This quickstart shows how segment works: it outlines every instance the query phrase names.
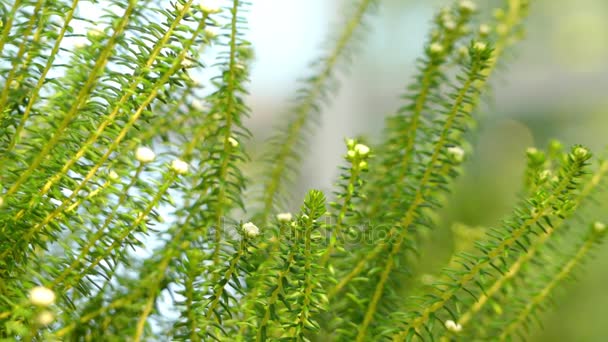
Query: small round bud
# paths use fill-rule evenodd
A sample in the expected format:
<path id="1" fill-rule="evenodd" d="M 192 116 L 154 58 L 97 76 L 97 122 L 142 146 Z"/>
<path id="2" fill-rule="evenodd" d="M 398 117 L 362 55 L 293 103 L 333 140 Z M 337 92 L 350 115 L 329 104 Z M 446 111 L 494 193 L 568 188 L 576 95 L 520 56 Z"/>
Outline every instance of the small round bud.
<path id="1" fill-rule="evenodd" d="M 117 181 L 120 178 L 118 174 L 113 170 L 111 170 L 108 175 L 109 179 L 113 181 Z"/>
<path id="2" fill-rule="evenodd" d="M 473 2 L 469 0 L 463 0 L 459 2 L 459 7 L 462 12 L 467 13 L 472 13 L 476 11 L 477 9 L 477 5 Z"/>
<path id="3" fill-rule="evenodd" d="M 181 65 L 184 68 L 192 68 L 194 65 L 193 61 L 188 58 L 186 58 L 182 60 Z"/>
<path id="4" fill-rule="evenodd" d="M 558 140 L 554 140 L 556 139 L 552 140 L 551 140 L 549 144 L 549 150 L 554 152 L 558 152 L 562 150 L 563 148 L 563 144 Z"/>
<path id="5" fill-rule="evenodd" d="M 501 23 L 497 25 L 496 30 L 497 33 L 502 36 L 506 35 L 508 32 L 508 26 L 502 23 Z"/>
<path id="6" fill-rule="evenodd" d="M 462 325 L 453 321 L 454 320 L 448 320 L 445 322 L 445 326 L 448 331 L 455 333 L 462 331 Z"/>
<path id="7" fill-rule="evenodd" d="M 50 305 L 55 302 L 55 294 L 52 290 L 42 286 L 36 286 L 30 290 L 29 295 L 29 299 L 32 304 L 38 306 L 45 307 Z"/>
<path id="8" fill-rule="evenodd" d="M 530 147 L 526 149 L 526 153 L 529 158 L 534 159 L 540 159 L 544 158 L 544 153 L 538 150 L 538 149 L 534 147 Z"/>
<path id="9" fill-rule="evenodd" d="M 101 37 L 105 35 L 104 31 L 102 29 L 98 28 L 93 28 L 88 31 L 87 35 L 89 38 L 90 39 L 96 39 Z"/>
<path id="10" fill-rule="evenodd" d="M 209 39 L 213 39 L 217 37 L 219 35 L 220 31 L 218 27 L 214 26 L 210 26 L 206 28 L 205 28 L 204 32 L 206 37 Z"/>
<path id="11" fill-rule="evenodd" d="M 347 139 L 346 142 L 348 148 L 351 149 L 354 147 L 355 143 L 356 143 L 354 139 Z"/>
<path id="12" fill-rule="evenodd" d="M 192 108 L 193 108 L 198 111 L 203 111 L 205 108 L 203 104 L 200 100 L 196 99 L 195 98 L 192 102 Z"/>
<path id="13" fill-rule="evenodd" d="M 505 11 L 501 8 L 496 8 L 495 10 L 494 8 L 493 14 L 494 18 L 499 19 L 500 19 L 504 18 L 505 14 Z"/>
<path id="14" fill-rule="evenodd" d="M 576 147 L 573 152 L 574 157 L 575 157 L 578 159 L 582 159 L 587 158 L 589 154 L 589 150 L 583 147 Z"/>
<path id="15" fill-rule="evenodd" d="M 490 34 L 491 32 L 491 28 L 489 25 L 485 24 L 481 24 L 479 28 L 479 32 L 481 36 L 486 36 Z"/>
<path id="16" fill-rule="evenodd" d="M 451 17 L 445 17 L 442 22 L 443 26 L 447 31 L 451 31 L 455 30 L 457 26 L 456 22 L 451 19 Z"/>
<path id="17" fill-rule="evenodd" d="M 82 42 L 78 42 L 74 44 L 74 47 L 77 49 L 82 49 L 86 47 L 86 44 Z"/>
<path id="18" fill-rule="evenodd" d="M 487 49 L 487 44 L 482 42 L 475 42 L 473 46 L 475 50 L 479 51 L 483 51 Z"/>
<path id="19" fill-rule="evenodd" d="M 256 225 L 251 222 L 246 222 L 248 223 L 243 224 L 242 229 L 246 236 L 251 238 L 256 237 L 260 234 L 260 230 L 259 229 Z"/>
<path id="20" fill-rule="evenodd" d="M 433 55 L 437 55 L 441 54 L 444 50 L 443 46 L 439 43 L 435 42 L 430 45 L 429 50 Z"/>
<path id="21" fill-rule="evenodd" d="M 369 164 L 365 161 L 361 161 L 359 164 L 359 168 L 363 170 L 367 169 L 368 165 Z"/>
<path id="22" fill-rule="evenodd" d="M 50 324 L 54 321 L 54 317 L 55 318 L 53 313 L 47 310 L 45 310 L 41 312 L 36 316 L 36 321 L 39 325 L 44 326 L 46 326 Z"/>
<path id="23" fill-rule="evenodd" d="M 551 177 L 552 175 L 552 174 L 551 170 L 544 170 L 539 173 L 539 180 L 541 181 L 545 181 Z"/>
<path id="24" fill-rule="evenodd" d="M 201 0 L 200 5 L 201 10 L 205 13 L 209 14 L 213 14 L 221 12 L 220 0 Z"/>
<path id="25" fill-rule="evenodd" d="M 288 222 L 292 220 L 292 214 L 288 212 L 284 212 L 286 213 L 280 213 L 276 215 L 277 220 L 281 222 Z"/>
<path id="26" fill-rule="evenodd" d="M 363 144 L 356 144 L 353 149 L 359 155 L 363 157 L 368 155 L 370 151 L 370 148 L 367 146 Z"/>
<path id="27" fill-rule="evenodd" d="M 469 51 L 467 47 L 465 46 L 461 46 L 458 50 L 459 57 L 461 58 L 465 58 L 469 55 Z"/>
<path id="28" fill-rule="evenodd" d="M 357 155 L 356 154 L 354 150 L 349 150 L 347 153 L 347 157 L 349 158 L 353 158 Z"/>
<path id="29" fill-rule="evenodd" d="M 454 161 L 458 163 L 461 163 L 464 159 L 465 152 L 461 147 L 455 146 L 453 147 L 448 147 L 447 150 L 448 156 Z"/>
<path id="30" fill-rule="evenodd" d="M 146 147 L 138 147 L 136 151 L 135 156 L 138 161 L 142 163 L 148 163 L 153 161 L 154 160 L 156 156 L 154 152 L 150 149 Z"/>
<path id="31" fill-rule="evenodd" d="M 172 161 L 171 165 L 171 169 L 177 173 L 178 174 L 184 174 L 188 172 L 188 163 L 185 162 L 185 161 L 178 159 L 176 159 Z"/>
<path id="32" fill-rule="evenodd" d="M 602 222 L 601 222 L 598 221 L 593 224 L 593 230 L 597 233 L 602 233 L 606 231 L 606 224 L 605 224 Z"/>
<path id="33" fill-rule="evenodd" d="M 228 139 L 228 143 L 229 142 L 231 146 L 235 148 L 239 146 L 239 141 L 232 137 L 229 137 Z"/>

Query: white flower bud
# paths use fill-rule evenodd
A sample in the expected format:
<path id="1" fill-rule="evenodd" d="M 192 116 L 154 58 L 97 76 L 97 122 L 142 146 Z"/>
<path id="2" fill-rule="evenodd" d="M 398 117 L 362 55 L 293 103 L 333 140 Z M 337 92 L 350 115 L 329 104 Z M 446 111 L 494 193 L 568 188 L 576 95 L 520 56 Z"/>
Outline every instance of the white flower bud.
<path id="1" fill-rule="evenodd" d="M 229 136 L 228 141 L 232 147 L 238 147 L 239 145 L 239 141 L 232 137 L 230 137 Z"/>
<path id="2" fill-rule="evenodd" d="M 29 300 L 33 305 L 45 307 L 50 305 L 55 302 L 55 293 L 51 290 L 45 287 L 41 286 L 36 286 L 30 290 L 29 295 Z"/>
<path id="3" fill-rule="evenodd" d="M 489 25 L 485 24 L 481 24 L 479 28 L 479 31 L 480 35 L 485 36 L 489 35 L 491 33 L 491 29 Z"/>
<path id="4" fill-rule="evenodd" d="M 90 29 L 87 34 L 89 38 L 93 39 L 96 38 L 102 37 L 105 34 L 103 30 L 97 27 Z"/>
<path id="5" fill-rule="evenodd" d="M 487 46 L 487 44 L 482 42 L 476 42 L 474 45 L 474 49 L 478 50 L 476 51 L 481 51 L 486 50 Z"/>
<path id="6" fill-rule="evenodd" d="M 354 147 L 354 151 L 361 156 L 365 156 L 369 154 L 370 150 L 371 149 L 367 146 L 363 144 L 356 144 Z"/>
<path id="7" fill-rule="evenodd" d="M 204 32 L 207 38 L 212 39 L 216 38 L 219 35 L 220 31 L 219 27 L 215 26 L 210 26 L 205 28 Z"/>
<path id="8" fill-rule="evenodd" d="M 539 175 L 539 179 L 542 181 L 544 181 L 548 179 L 552 176 L 552 174 L 551 170 L 542 170 Z"/>
<path id="9" fill-rule="evenodd" d="M 200 5 L 201 10 L 206 13 L 208 14 L 212 14 L 221 12 L 220 0 L 201 0 Z"/>
<path id="10" fill-rule="evenodd" d="M 444 26 L 446 30 L 451 31 L 455 30 L 457 26 L 456 22 L 455 22 L 452 20 L 447 20 L 443 22 L 443 26 Z"/>
<path id="11" fill-rule="evenodd" d="M 248 222 L 244 224 L 243 224 L 242 228 L 247 237 L 253 238 L 254 237 L 258 236 L 260 232 L 259 228 L 254 224 L 252 222 Z"/>
<path id="12" fill-rule="evenodd" d="M 178 174 L 184 174 L 188 172 L 188 163 L 185 162 L 185 161 L 178 159 L 176 159 L 172 161 L 171 165 L 171 169 L 177 173 Z"/>
<path id="13" fill-rule="evenodd" d="M 445 323 L 445 325 L 446 329 L 452 332 L 457 333 L 461 331 L 462 331 L 462 325 L 453 321 L 454 320 L 447 320 Z"/>
<path id="14" fill-rule="evenodd" d="M 464 12 L 469 13 L 475 12 L 477 8 L 476 4 L 472 1 L 468 0 L 462 0 L 461 2 L 460 0 L 459 6 L 460 10 Z"/>
<path id="15" fill-rule="evenodd" d="M 455 146 L 453 147 L 448 147 L 447 150 L 448 156 L 454 161 L 458 163 L 461 163 L 464 159 L 465 152 L 461 147 Z"/>
<path id="16" fill-rule="evenodd" d="M 431 54 L 436 55 L 441 54 L 444 50 L 443 46 L 439 43 L 435 42 L 430 45 L 429 49 L 431 53 Z"/>
<path id="17" fill-rule="evenodd" d="M 529 155 L 533 155 L 537 153 L 538 153 L 538 149 L 537 149 L 534 147 L 530 147 L 526 149 L 526 153 Z"/>
<path id="18" fill-rule="evenodd" d="M 466 46 L 462 46 L 458 49 L 458 53 L 460 57 L 460 58 L 464 58 L 468 56 L 469 52 L 469 50 Z"/>
<path id="19" fill-rule="evenodd" d="M 156 156 L 154 152 L 150 149 L 146 147 L 138 147 L 135 155 L 137 160 L 142 163 L 147 163 L 152 162 L 155 158 Z"/>
<path id="20" fill-rule="evenodd" d="M 54 321 L 54 317 L 55 318 L 53 313 L 47 310 L 44 310 L 37 315 L 36 320 L 37 323 L 42 326 L 46 326 L 50 324 Z"/>
<path id="21" fill-rule="evenodd" d="M 119 175 L 113 170 L 109 172 L 108 176 L 110 180 L 115 181 L 119 179 Z"/>
<path id="22" fill-rule="evenodd" d="M 195 65 L 194 64 L 189 58 L 186 58 L 182 60 L 181 65 L 184 68 L 191 68 Z"/>
<path id="23" fill-rule="evenodd" d="M 202 102 L 198 99 L 194 99 L 192 102 L 192 106 L 195 110 L 199 111 L 203 111 L 205 108 Z"/>
<path id="24" fill-rule="evenodd" d="M 603 233 L 606 229 L 606 224 L 605 224 L 602 222 L 601 222 L 598 221 L 593 224 L 593 228 L 596 233 Z"/>
<path id="25" fill-rule="evenodd" d="M 585 158 L 588 156 L 589 152 L 590 151 L 583 147 L 578 147 L 574 149 L 573 153 L 576 158 L 581 159 Z"/>
<path id="26" fill-rule="evenodd" d="M 292 214 L 288 212 L 284 212 L 286 213 L 280 213 L 276 216 L 278 221 L 283 222 L 288 222 L 292 220 Z"/>

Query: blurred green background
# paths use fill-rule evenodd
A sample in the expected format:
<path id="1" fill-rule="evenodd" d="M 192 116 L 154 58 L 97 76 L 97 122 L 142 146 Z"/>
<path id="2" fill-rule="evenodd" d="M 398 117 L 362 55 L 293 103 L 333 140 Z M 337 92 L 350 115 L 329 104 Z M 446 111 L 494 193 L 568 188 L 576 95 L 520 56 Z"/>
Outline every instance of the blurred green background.
<path id="1" fill-rule="evenodd" d="M 608 0 L 531 0 L 531 10 L 526 26 L 526 39 L 510 50 L 502 68 L 492 78 L 493 89 L 480 113 L 481 118 L 477 133 L 473 139 L 473 154 L 465 166 L 465 175 L 458 180 L 436 235 L 438 259 L 445 261 L 451 246 L 448 231 L 453 221 L 471 225 L 494 226 L 509 212 L 521 187 L 526 148 L 530 146 L 545 147 L 549 139 L 556 138 L 568 145 L 581 142 L 599 155 L 608 147 Z M 368 23 L 370 29 L 352 65 L 348 76 L 341 77 L 341 91 L 323 113 L 322 125 L 311 138 L 298 185 L 291 191 L 295 199 L 302 199 L 307 189 L 314 188 L 331 191 L 344 150 L 343 138 L 362 134 L 377 142 L 380 138 L 384 117 L 393 112 L 401 103 L 398 98 L 412 78 L 415 58 L 421 54 L 433 14 L 443 5 L 451 4 L 446 0 L 382 0 L 380 8 Z M 307 76 L 307 65 L 322 53 L 329 33 L 342 21 L 341 13 L 347 1 L 307 0 L 254 0 L 251 10 L 250 36 L 256 51 L 256 61 L 253 67 L 250 104 L 254 112 L 248 124 L 256 138 L 253 156 L 260 152 L 263 140 L 279 125 L 297 86 L 297 79 Z M 535 341 L 608 341 L 608 244 L 604 244 L 575 282 L 568 283 L 564 291 L 558 291 L 555 309 L 544 315 L 545 330 L 533 336 Z M 605 209 L 589 219 L 608 220 Z M 483 1 L 483 7 L 491 8 L 501 1 Z M 599 199 L 608 204 L 608 193 Z"/>

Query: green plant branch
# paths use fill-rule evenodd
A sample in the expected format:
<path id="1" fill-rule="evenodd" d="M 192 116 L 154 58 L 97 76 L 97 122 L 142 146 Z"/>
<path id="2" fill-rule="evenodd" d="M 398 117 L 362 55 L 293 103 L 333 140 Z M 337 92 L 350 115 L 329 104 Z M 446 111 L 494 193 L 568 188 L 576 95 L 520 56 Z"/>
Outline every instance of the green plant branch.
<path id="1" fill-rule="evenodd" d="M 112 111 L 98 126 L 97 130 L 84 142 L 80 148 L 63 166 L 60 171 L 48 180 L 41 190 L 41 195 L 46 194 L 51 188 L 55 184 L 64 176 L 77 161 L 83 157 L 86 153 L 100 137 L 108 126 L 114 122 L 117 116 L 123 108 L 125 104 L 133 95 L 136 92 L 137 88 L 145 78 L 150 67 L 153 65 L 162 49 L 165 48 L 174 31 L 179 24 L 182 18 L 189 9 L 190 4 L 194 0 L 188 0 L 183 9 L 172 23 L 163 36 L 154 47 L 140 73 L 133 81 L 128 88 L 124 90 L 123 96 L 117 101 Z M 203 17 L 203 21 L 207 19 Z"/>
<path id="2" fill-rule="evenodd" d="M 45 66 L 36 84 L 29 97 L 27 105 L 9 145 L 7 153 L 11 151 L 17 143 L 25 124 L 28 119 L 34 104 L 38 97 L 40 91 L 46 80 L 46 77 L 51 69 L 56 56 L 57 56 L 62 41 L 65 33 L 68 29 L 79 1 L 80 0 L 73 0 L 70 10 L 66 14 L 63 25 L 48 58 Z M 5 117 L 1 116 L 0 121 Z M 33 58 L 33 56 L 28 56 L 28 58 Z M 0 45 L 3 43 L 0 40 Z"/>
<path id="3" fill-rule="evenodd" d="M 395 135 L 406 140 L 405 146 L 398 145 L 394 147 L 406 152 L 401 159 L 399 167 L 390 166 L 397 171 L 396 180 L 393 184 L 402 185 L 408 173 L 410 161 L 414 155 L 416 139 L 419 128 L 419 122 L 424 110 L 427 110 L 427 100 L 433 89 L 441 77 L 440 69 L 445 63 L 450 54 L 453 49 L 454 45 L 466 32 L 463 28 L 466 23 L 470 21 L 471 13 L 464 11 L 459 11 L 459 16 L 455 28 L 448 30 L 444 23 L 440 23 L 439 32 L 444 34 L 439 43 L 443 50 L 440 53 L 432 52 L 429 47 L 426 52 L 428 61 L 423 70 L 420 79 L 420 88 L 414 97 L 413 109 L 411 109 L 411 115 L 408 116 L 409 122 L 403 131 L 400 131 Z M 371 216 L 374 217 L 383 204 L 380 196 L 385 196 L 392 199 L 393 194 L 381 191 L 377 194 L 371 194 L 372 204 L 370 211 Z M 405 106 L 398 111 L 397 116 L 400 120 L 405 120 L 405 113 L 410 112 L 410 106 Z M 392 211 L 399 205 L 399 201 L 393 201 L 388 213 Z M 437 21 L 443 21 L 439 15 Z M 389 151 L 382 151 L 388 154 Z M 389 191 L 393 187 L 388 187 Z M 390 145 L 384 148 L 390 148 Z"/>
<path id="4" fill-rule="evenodd" d="M 510 266 L 508 270 L 499 277 L 490 288 L 484 291 L 477 299 L 474 304 L 470 306 L 468 310 L 461 315 L 458 321 L 460 325 L 465 326 L 484 306 L 488 301 L 491 298 L 502 289 L 503 285 L 516 276 L 524 265 L 534 258 L 538 251 L 553 234 L 562 225 L 565 220 L 561 219 L 555 222 L 553 227 L 548 227 L 529 248 L 527 252 L 523 254 Z M 581 193 L 576 199 L 576 203 L 573 209 L 578 208 L 585 199 L 590 195 L 592 191 L 596 189 L 602 179 L 608 171 L 608 162 L 603 162 L 598 169 L 587 183 Z"/>
<path id="5" fill-rule="evenodd" d="M 146 164 L 140 163 L 131 179 L 129 183 L 121 189 L 121 194 L 118 199 L 116 204 L 112 209 L 111 213 L 107 216 L 102 225 L 81 249 L 79 254 L 68 267 L 63 270 L 60 275 L 55 278 L 49 288 L 54 288 L 59 284 L 84 261 L 89 252 L 106 233 L 106 229 L 112 222 L 114 218 L 118 213 L 119 210 L 129 196 L 129 191 L 137 182 Z"/>
<path id="6" fill-rule="evenodd" d="M 413 202 L 407 210 L 399 226 L 401 226 L 401 231 L 397 236 L 397 240 L 393 245 L 381 274 L 380 279 L 375 289 L 371 300 L 367 308 L 364 319 L 359 329 L 357 340 L 359 342 L 364 340 L 367 334 L 367 329 L 374 317 L 378 303 L 384 291 L 385 285 L 393 269 L 394 263 L 394 258 L 400 250 L 407 234 L 410 226 L 414 221 L 417 208 L 425 201 L 425 191 L 435 168 L 436 163 L 438 162 L 453 126 L 461 110 L 467 96 L 473 86 L 474 81 L 478 79 L 478 75 L 485 67 L 486 59 L 474 60 L 465 82 L 459 90 L 445 122 L 440 135 L 437 141 L 434 145 L 434 151 L 426 167 L 415 196 Z"/>
<path id="7" fill-rule="evenodd" d="M 0 95 L 0 108 L 4 109 L 8 95 L 11 84 L 14 78 L 18 68 L 19 63 L 21 62 L 25 53 L 29 35 L 32 31 L 36 23 L 37 18 L 36 13 L 40 13 L 41 7 L 44 0 L 38 0 L 35 6 L 33 11 L 34 15 L 31 16 L 29 21 L 25 30 L 21 35 L 22 40 L 19 46 L 16 57 L 14 58 L 11 69 L 6 79 L 5 84 Z M 45 7 L 44 12 L 40 17 L 42 22 L 44 17 L 47 12 L 47 7 Z M 37 35 L 44 26 L 41 24 L 38 29 Z"/>
<path id="8" fill-rule="evenodd" d="M 599 239 L 603 234 L 592 230 L 589 235 L 585 240 L 576 253 L 567 263 L 562 266 L 560 270 L 550 281 L 550 282 L 528 301 L 528 303 L 512 322 L 503 329 L 501 334 L 498 338 L 499 341 L 504 341 L 520 327 L 526 320 L 531 313 L 546 300 L 556 287 L 570 275 L 575 267 L 579 265 Z"/>
<path id="9" fill-rule="evenodd" d="M 95 175 L 97 171 L 101 166 L 110 156 L 124 138 L 128 132 L 128 131 L 150 103 L 155 99 L 158 94 L 160 87 L 167 82 L 171 75 L 179 69 L 182 61 L 184 59 L 189 47 L 193 44 L 197 35 L 205 28 L 205 20 L 201 20 L 193 36 L 185 45 L 186 48 L 182 50 L 173 63 L 171 67 L 157 82 L 155 87 L 151 91 L 147 97 L 129 120 L 123 127 L 117 136 L 109 146 L 107 150 L 90 170 L 84 178 L 74 190 L 70 196 L 64 200 L 63 207 L 70 201 L 72 201 L 84 187 Z M 7 250 L 0 254 L 0 259 L 3 259 L 11 250 Z M 40 228 L 32 228 L 33 232 L 29 232 L 25 235 L 32 235 Z"/>
<path id="10" fill-rule="evenodd" d="M 105 46 L 94 66 L 88 79 L 79 92 L 74 103 L 66 114 L 64 118 L 58 126 L 51 138 L 46 143 L 38 154 L 29 165 L 27 169 L 22 172 L 19 177 L 5 193 L 5 197 L 9 197 L 17 191 L 23 182 L 25 182 L 59 141 L 72 119 L 78 114 L 78 110 L 84 102 L 97 80 L 99 74 L 106 66 L 113 51 L 113 49 L 119 38 L 127 27 L 130 17 L 134 10 L 138 0 L 130 0 L 129 4 L 116 29 Z"/>
<path id="11" fill-rule="evenodd" d="M 214 240 L 215 244 L 212 258 L 214 265 L 219 265 L 220 261 L 220 251 L 222 236 L 222 219 L 223 219 L 226 197 L 226 177 L 228 172 L 228 168 L 234 148 L 231 143 L 233 124 L 233 116 L 236 115 L 236 92 L 238 88 L 237 71 L 237 23 L 240 0 L 233 0 L 231 24 L 230 41 L 229 46 L 228 75 L 226 81 L 226 90 L 224 94 L 225 100 L 225 122 L 223 142 L 223 150 L 221 164 L 219 171 L 219 184 L 217 201 L 218 205 L 215 209 L 215 223 L 216 227 Z"/>
<path id="12" fill-rule="evenodd" d="M 327 58 L 323 60 L 323 65 L 319 73 L 311 78 L 311 82 L 308 89 L 305 89 L 306 95 L 292 110 L 296 117 L 288 124 L 286 136 L 281 137 L 280 149 L 272 159 L 273 164 L 269 178 L 265 184 L 263 196 L 263 206 L 259 220 L 262 225 L 266 223 L 274 208 L 276 197 L 281 190 L 284 174 L 288 166 L 297 158 L 294 150 L 311 116 L 311 112 L 319 110 L 319 103 L 323 95 L 323 89 L 329 83 L 336 65 L 347 49 L 352 38 L 369 8 L 377 0 L 361 0 L 358 5 L 354 16 L 350 18 L 340 36 L 336 45 Z"/>
<path id="13" fill-rule="evenodd" d="M 523 221 L 521 225 L 512 230 L 509 236 L 501 241 L 498 245 L 484 252 L 486 257 L 476 260 L 474 265 L 467 267 L 467 271 L 461 275 L 454 286 L 443 291 L 433 303 L 420 312 L 416 313 L 415 318 L 408 325 L 407 329 L 394 335 L 395 341 L 402 341 L 414 331 L 418 331 L 430 319 L 432 314 L 445 307 L 446 303 L 451 300 L 458 290 L 462 288 L 479 274 L 484 267 L 502 254 L 528 232 L 529 228 L 536 224 L 543 218 L 550 215 L 552 205 L 563 195 L 562 193 L 567 190 L 572 180 L 581 170 L 583 164 L 575 160 L 576 165 L 568 169 L 566 174 L 561 178 L 549 197 L 541 202 L 533 215 Z"/>
<path id="14" fill-rule="evenodd" d="M 0 38 L 0 54 L 2 54 L 4 46 L 10 33 L 11 27 L 12 29 L 12 24 L 16 16 L 15 15 L 19 8 L 22 2 L 22 0 L 15 0 L 7 17 L 7 21 L 3 24 L 3 28 L 2 35 Z"/>

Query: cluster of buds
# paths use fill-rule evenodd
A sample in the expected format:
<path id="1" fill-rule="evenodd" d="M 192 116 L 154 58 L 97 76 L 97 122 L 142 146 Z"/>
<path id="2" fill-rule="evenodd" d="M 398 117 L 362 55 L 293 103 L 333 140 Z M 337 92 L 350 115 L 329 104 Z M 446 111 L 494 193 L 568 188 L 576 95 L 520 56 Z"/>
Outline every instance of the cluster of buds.
<path id="1" fill-rule="evenodd" d="M 143 146 L 137 148 L 135 153 L 135 157 L 137 161 L 143 164 L 151 163 L 156 159 L 156 155 L 154 151 L 147 147 Z M 180 175 L 186 174 L 189 168 L 189 164 L 181 159 L 174 159 L 170 165 L 170 169 L 176 173 Z M 110 180 L 118 180 L 119 176 L 114 170 L 109 173 Z"/>
<path id="2" fill-rule="evenodd" d="M 55 293 L 50 289 L 43 286 L 36 286 L 31 289 L 29 293 L 29 300 L 31 304 L 36 306 L 40 308 L 45 308 L 53 304 L 54 304 L 56 297 Z M 36 322 L 41 326 L 46 326 L 50 324 L 54 321 L 54 315 L 50 310 L 44 309 L 39 311 L 36 317 Z"/>
<path id="3" fill-rule="evenodd" d="M 445 326 L 447 330 L 453 333 L 458 333 L 462 331 L 462 325 L 452 320 L 448 320 L 445 322 Z"/>
<path id="4" fill-rule="evenodd" d="M 346 155 L 346 159 L 352 163 L 354 167 L 357 167 L 362 170 L 367 169 L 368 164 L 367 161 L 371 152 L 370 148 L 366 145 L 359 143 L 353 139 L 349 139 L 346 141 L 348 150 Z"/>

